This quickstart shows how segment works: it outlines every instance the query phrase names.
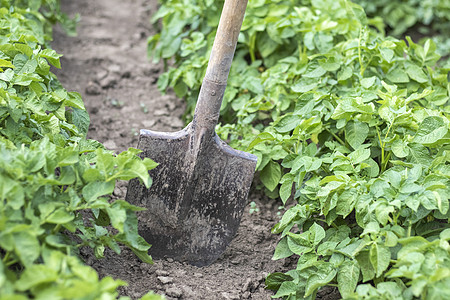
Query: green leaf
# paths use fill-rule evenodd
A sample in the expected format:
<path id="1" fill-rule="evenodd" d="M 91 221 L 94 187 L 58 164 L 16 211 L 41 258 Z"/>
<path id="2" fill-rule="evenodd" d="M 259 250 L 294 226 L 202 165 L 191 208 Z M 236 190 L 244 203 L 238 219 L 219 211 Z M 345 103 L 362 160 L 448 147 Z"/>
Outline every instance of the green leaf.
<path id="1" fill-rule="evenodd" d="M 349 297 L 354 291 L 356 287 L 359 280 L 360 268 L 358 262 L 354 260 L 345 260 L 339 268 L 337 276 L 338 288 L 340 293 L 343 298 Z"/>
<path id="2" fill-rule="evenodd" d="M 51 49 L 43 49 L 39 54 L 39 56 L 46 58 L 49 62 L 51 64 L 57 68 L 61 69 L 60 58 L 62 55 L 56 53 L 56 51 Z"/>
<path id="3" fill-rule="evenodd" d="M 114 191 L 115 183 L 114 181 L 106 182 L 94 181 L 96 182 L 91 182 L 84 186 L 82 190 L 83 197 L 85 198 L 86 202 L 90 202 L 96 200 L 98 197 L 111 194 Z"/>
<path id="4" fill-rule="evenodd" d="M 409 149 L 407 145 L 407 142 L 401 139 L 397 139 L 392 143 L 391 148 L 392 151 L 397 157 L 402 158 L 406 157 L 409 153 Z"/>
<path id="5" fill-rule="evenodd" d="M 348 190 L 344 190 L 339 196 L 339 198 L 336 205 L 336 213 L 346 218 L 353 210 L 357 201 L 358 193 L 352 189 Z"/>
<path id="6" fill-rule="evenodd" d="M 86 110 L 74 107 L 72 113 L 72 120 L 73 124 L 77 127 L 81 134 L 85 137 L 87 133 L 89 127 L 90 121 L 89 115 Z"/>
<path id="7" fill-rule="evenodd" d="M 109 207 L 106 208 L 106 211 L 111 222 L 111 225 L 121 233 L 123 232 L 125 223 L 127 218 L 127 214 L 126 209 L 125 209 L 117 202 L 114 203 L 114 204 Z"/>
<path id="8" fill-rule="evenodd" d="M 371 153 L 370 149 L 365 149 L 361 147 L 354 151 L 355 152 L 350 153 L 349 157 L 354 165 L 361 163 L 366 160 L 370 158 Z"/>
<path id="9" fill-rule="evenodd" d="M 376 277 L 379 278 L 388 267 L 390 263 L 391 255 L 389 248 L 383 245 L 377 243 L 373 243 L 370 249 L 369 256 L 370 261 L 375 271 Z"/>
<path id="10" fill-rule="evenodd" d="M 294 253 L 298 255 L 302 255 L 309 252 L 313 250 L 313 247 L 310 242 L 309 237 L 309 232 L 305 232 L 307 233 L 300 234 L 288 233 L 287 240 L 288 246 L 290 250 Z"/>
<path id="11" fill-rule="evenodd" d="M 377 78 L 376 76 L 374 76 L 367 78 L 363 78 L 360 82 L 363 87 L 367 89 L 368 89 L 373 86 Z"/>
<path id="12" fill-rule="evenodd" d="M 369 251 L 362 251 L 357 254 L 356 258 L 359 264 L 361 272 L 363 276 L 363 282 L 366 282 L 375 278 L 375 270 L 371 263 L 370 258 Z"/>
<path id="13" fill-rule="evenodd" d="M 32 232 L 26 231 L 22 231 L 14 234 L 14 239 L 15 251 L 19 257 L 24 266 L 29 267 L 40 255 L 40 244 L 36 236 L 31 233 Z"/>
<path id="14" fill-rule="evenodd" d="M 313 245 L 318 245 L 325 237 L 325 231 L 323 227 L 314 222 L 312 226 L 308 229 L 308 231 L 310 234 L 310 241 L 311 241 Z"/>
<path id="15" fill-rule="evenodd" d="M 269 191 L 274 191 L 280 181 L 281 177 L 281 168 L 279 164 L 271 160 L 264 168 L 260 173 L 260 180 Z"/>
<path id="16" fill-rule="evenodd" d="M 265 282 L 266 288 L 272 290 L 277 291 L 283 283 L 284 282 L 291 281 L 295 278 L 287 274 L 279 272 L 274 272 L 276 273 L 269 274 L 265 280 Z"/>
<path id="17" fill-rule="evenodd" d="M 392 69 L 386 74 L 386 78 L 392 82 L 393 83 L 407 83 L 409 82 L 409 78 L 406 72 L 403 70 L 397 67 L 396 67 Z"/>
<path id="18" fill-rule="evenodd" d="M 417 143 L 409 143 L 408 146 L 411 157 L 411 161 L 414 163 L 417 163 L 427 167 L 431 164 L 431 158 L 429 152 L 429 151 L 426 147 L 421 144 Z"/>
<path id="19" fill-rule="evenodd" d="M 255 146 L 264 141 L 268 141 L 273 140 L 275 139 L 273 135 L 271 133 L 267 132 L 262 132 L 250 143 L 246 150 L 247 151 L 248 151 L 254 148 L 254 146 Z"/>
<path id="20" fill-rule="evenodd" d="M 274 128 L 280 133 L 284 133 L 289 132 L 299 125 L 302 121 L 301 117 L 297 115 L 290 115 L 288 114 L 283 117 L 275 124 Z"/>
<path id="21" fill-rule="evenodd" d="M 56 271 L 52 269 L 46 265 L 32 265 L 25 269 L 18 280 L 15 283 L 15 288 L 19 291 L 26 291 L 41 284 L 47 283 L 54 282 L 59 278 L 59 276 Z"/>
<path id="22" fill-rule="evenodd" d="M 428 82 L 428 77 L 423 70 L 423 69 L 416 65 L 412 63 L 408 62 L 406 65 L 406 72 L 410 78 L 420 83 L 423 83 Z"/>
<path id="23" fill-rule="evenodd" d="M 165 300 L 165 297 L 162 296 L 154 293 L 154 292 L 151 291 L 149 292 L 140 298 L 140 300 Z"/>
<path id="24" fill-rule="evenodd" d="M 317 271 L 308 278 L 307 281 L 305 289 L 305 297 L 309 296 L 316 292 L 319 288 L 326 285 L 336 277 L 337 271 L 332 265 L 328 263 L 324 263 L 323 265 L 319 267 Z"/>
<path id="25" fill-rule="evenodd" d="M 4 68 L 5 67 L 14 69 L 15 67 L 10 61 L 2 59 L 0 59 L 0 68 Z"/>
<path id="26" fill-rule="evenodd" d="M 272 298 L 280 298 L 282 297 L 291 295 L 296 293 L 297 286 L 294 282 L 290 281 L 284 281 L 280 286 L 277 292 Z"/>
<path id="27" fill-rule="evenodd" d="M 293 184 L 295 178 L 293 174 L 288 173 L 284 175 L 281 181 L 282 183 L 280 189 L 280 197 L 284 205 L 286 202 L 289 198 L 291 196 Z"/>
<path id="28" fill-rule="evenodd" d="M 425 145 L 427 145 L 435 143 L 446 135 L 448 131 L 448 126 L 441 117 L 435 116 L 428 116 L 422 121 L 416 134 L 414 137 L 413 142 L 419 143 Z"/>
<path id="29" fill-rule="evenodd" d="M 288 240 L 287 237 L 285 237 L 280 240 L 275 249 L 274 254 L 272 258 L 272 260 L 276 260 L 288 257 L 294 254 L 289 248 L 288 244 Z"/>
<path id="30" fill-rule="evenodd" d="M 57 209 L 44 220 L 48 223 L 57 224 L 64 224 L 72 221 L 75 217 L 73 213 L 66 210 L 67 209 L 62 207 Z"/>
<path id="31" fill-rule="evenodd" d="M 352 148 L 356 150 L 357 148 L 363 144 L 367 137 L 369 132 L 369 128 L 367 124 L 357 121 L 349 121 L 345 127 L 345 134 L 346 140 Z"/>

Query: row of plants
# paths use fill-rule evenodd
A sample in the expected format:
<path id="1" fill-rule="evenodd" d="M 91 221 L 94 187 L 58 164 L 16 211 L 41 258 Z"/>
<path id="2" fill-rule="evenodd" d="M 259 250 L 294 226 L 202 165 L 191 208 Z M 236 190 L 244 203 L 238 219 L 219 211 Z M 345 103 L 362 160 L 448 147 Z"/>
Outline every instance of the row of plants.
<path id="1" fill-rule="evenodd" d="M 428 36 L 436 42 L 438 47 L 436 50 L 441 56 L 445 56 L 448 60 L 450 53 L 450 3 L 445 0 L 417 0 L 395 1 L 381 0 L 377 1 L 357 0 L 355 2 L 361 5 L 369 16 L 380 16 L 388 26 L 388 30 L 390 34 L 399 37 L 407 33 L 411 33 L 418 37 Z"/>
<path id="2" fill-rule="evenodd" d="M 291 271 L 271 273 L 266 280 L 267 288 L 275 291 L 274 298 L 293 299 L 315 299 L 318 290 L 326 286 L 337 286 L 343 299 L 450 299 L 449 154 L 449 66 L 440 60 L 435 43 L 429 39 L 416 43 L 410 38 L 400 39 L 385 35 L 385 25 L 380 17 L 368 18 L 362 7 L 347 0 L 250 0 L 247 9 L 221 110 L 221 123 L 215 131 L 234 148 L 249 151 L 258 156 L 259 184 L 270 197 L 279 198 L 288 209 L 271 231 L 281 237 L 272 259 L 295 258 L 297 262 Z M 158 82 L 161 92 L 171 89 L 188 102 L 187 121 L 191 118 L 212 45 L 223 1 L 199 0 L 165 0 L 153 18 L 154 26 L 160 26 L 160 33 L 149 38 L 149 53 L 155 61 L 163 60 L 171 64 Z"/>
<path id="3" fill-rule="evenodd" d="M 148 188 L 152 183 L 147 171 L 157 166 L 154 162 L 148 159 L 141 160 L 138 156 L 139 150 L 131 148 L 117 155 L 107 150 L 98 141 L 85 139 L 90 119 L 79 94 L 65 90 L 49 67 L 60 68 L 60 55 L 49 47 L 53 22 L 62 22 L 64 28 L 73 33 L 75 23 L 59 11 L 59 0 L 27 1 L 1 0 L 0 19 L 0 299 L 117 299 L 118 293 L 117 288 L 127 283 L 108 277 L 100 278 L 95 270 L 83 263 L 79 257 L 81 247 L 90 247 L 98 258 L 104 257 L 105 248 L 110 248 L 117 253 L 121 253 L 121 247 L 129 247 L 143 262 L 152 263 L 152 258 L 146 253 L 150 246 L 138 235 L 136 211 L 141 210 L 123 200 L 111 200 L 109 196 L 113 192 L 117 180 L 127 180 L 138 177 Z M 159 296 L 149 293 L 141 299 L 161 299 Z"/>

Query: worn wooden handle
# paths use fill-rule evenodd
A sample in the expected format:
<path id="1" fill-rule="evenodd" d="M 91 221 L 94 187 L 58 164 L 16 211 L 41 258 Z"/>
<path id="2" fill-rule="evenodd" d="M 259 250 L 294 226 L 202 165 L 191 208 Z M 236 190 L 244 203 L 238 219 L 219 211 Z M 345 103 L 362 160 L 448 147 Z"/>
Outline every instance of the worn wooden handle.
<path id="1" fill-rule="evenodd" d="M 205 77 L 208 80 L 220 84 L 226 84 L 229 72 L 234 55 L 237 41 L 243 20 L 248 0 L 226 0 L 223 9 L 213 46 L 208 66 Z"/>
<path id="2" fill-rule="evenodd" d="M 237 41 L 243 20 L 248 0 L 225 0 L 219 24 L 214 42 L 205 76 L 198 99 L 193 122 L 194 129 L 202 128 L 213 132 L 218 120 L 222 100 L 226 85 L 229 72 L 234 55 Z"/>

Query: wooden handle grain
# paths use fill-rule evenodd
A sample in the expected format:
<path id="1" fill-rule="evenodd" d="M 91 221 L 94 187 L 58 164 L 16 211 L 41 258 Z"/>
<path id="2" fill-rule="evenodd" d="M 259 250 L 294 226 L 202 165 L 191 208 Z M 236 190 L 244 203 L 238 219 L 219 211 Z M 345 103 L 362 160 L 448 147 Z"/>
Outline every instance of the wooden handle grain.
<path id="1" fill-rule="evenodd" d="M 205 76 L 198 99 L 194 115 L 193 126 L 194 131 L 199 132 L 208 132 L 213 134 L 219 117 L 220 109 L 228 77 L 229 72 L 234 55 L 237 42 L 244 16 L 248 0 L 225 0 L 219 24 L 214 42 Z"/>
<path id="2" fill-rule="evenodd" d="M 213 46 L 208 66 L 205 77 L 208 80 L 220 84 L 226 84 L 229 72 L 234 55 L 237 41 L 243 20 L 248 0 L 226 0 L 223 9 L 216 35 Z"/>

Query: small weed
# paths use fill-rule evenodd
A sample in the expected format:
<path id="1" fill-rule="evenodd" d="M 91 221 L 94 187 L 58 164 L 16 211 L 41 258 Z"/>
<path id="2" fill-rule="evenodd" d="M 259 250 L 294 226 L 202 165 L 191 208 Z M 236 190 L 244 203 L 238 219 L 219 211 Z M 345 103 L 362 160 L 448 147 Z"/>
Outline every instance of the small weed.
<path id="1" fill-rule="evenodd" d="M 143 102 L 140 102 L 140 106 L 142 111 L 143 111 L 143 113 L 147 114 L 148 112 L 148 108 L 146 106 Z"/>
<path id="2" fill-rule="evenodd" d="M 249 213 L 252 214 L 256 212 L 259 212 L 260 211 L 255 202 L 253 200 L 250 204 L 250 208 Z"/>

